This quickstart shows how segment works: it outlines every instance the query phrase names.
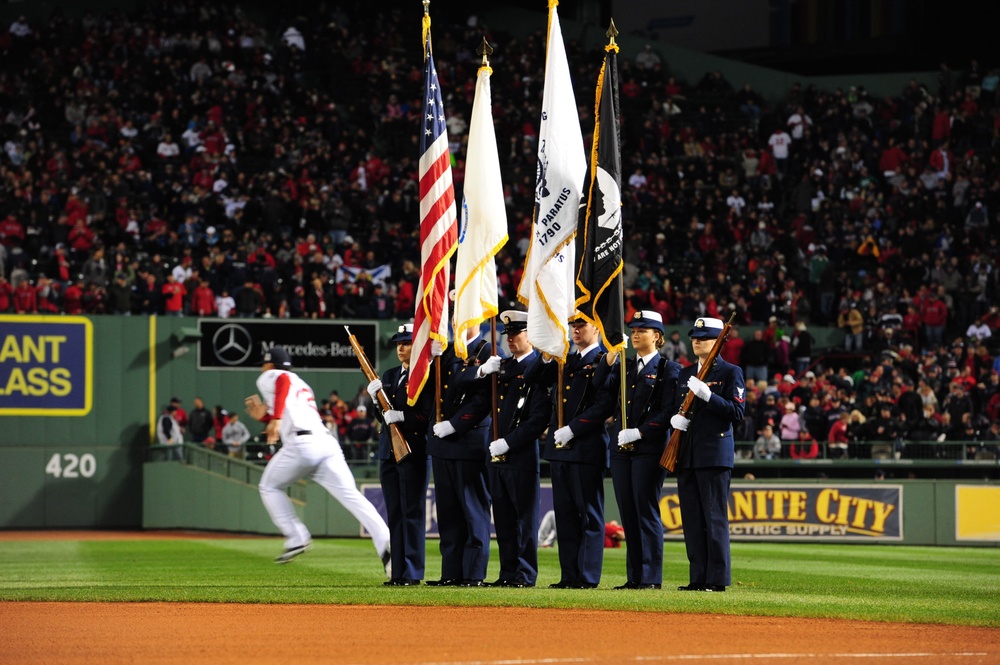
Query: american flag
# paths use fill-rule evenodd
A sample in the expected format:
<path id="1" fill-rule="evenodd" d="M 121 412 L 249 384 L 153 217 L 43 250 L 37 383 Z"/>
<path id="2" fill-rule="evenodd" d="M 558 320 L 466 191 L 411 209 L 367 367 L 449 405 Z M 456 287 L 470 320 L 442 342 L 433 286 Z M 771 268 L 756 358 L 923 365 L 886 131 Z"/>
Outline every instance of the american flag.
<path id="1" fill-rule="evenodd" d="M 457 216 L 444 111 L 438 78 L 431 49 L 430 31 L 427 25 L 425 40 L 425 89 L 419 165 L 421 267 L 414 320 L 414 330 L 411 363 L 411 379 L 408 383 L 408 403 L 414 406 L 428 378 L 431 359 L 431 342 L 436 339 L 446 349 L 448 341 L 448 297 L 450 274 L 450 260 L 457 247 Z"/>

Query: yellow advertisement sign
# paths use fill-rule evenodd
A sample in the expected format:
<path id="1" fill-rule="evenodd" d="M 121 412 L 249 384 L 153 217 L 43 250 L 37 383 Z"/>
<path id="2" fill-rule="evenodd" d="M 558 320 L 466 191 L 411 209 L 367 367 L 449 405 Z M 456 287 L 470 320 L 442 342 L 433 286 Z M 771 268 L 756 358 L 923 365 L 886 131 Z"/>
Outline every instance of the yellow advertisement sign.
<path id="1" fill-rule="evenodd" d="M 776 484 L 772 485 L 736 483 L 731 487 L 729 501 L 729 529 L 731 538 L 739 540 L 880 541 L 903 540 L 903 522 L 902 518 L 903 496 L 902 486 L 886 484 L 870 485 L 840 484 L 818 485 Z M 680 538 L 683 534 L 677 490 L 665 487 L 660 502 L 660 510 L 666 538 Z"/>
<path id="2" fill-rule="evenodd" d="M 986 486 L 957 485 L 955 489 L 956 531 L 955 537 L 957 541 L 1000 541 L 1000 487 Z"/>

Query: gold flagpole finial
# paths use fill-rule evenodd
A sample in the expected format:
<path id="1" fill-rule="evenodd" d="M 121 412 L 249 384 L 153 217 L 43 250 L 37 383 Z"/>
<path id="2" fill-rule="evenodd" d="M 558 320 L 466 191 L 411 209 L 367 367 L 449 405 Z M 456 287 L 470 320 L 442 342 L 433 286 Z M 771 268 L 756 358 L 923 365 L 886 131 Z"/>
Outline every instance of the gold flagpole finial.
<path id="1" fill-rule="evenodd" d="M 423 7 L 424 13 L 425 16 L 429 16 L 429 8 L 430 0 L 422 0 Z"/>
<path id="2" fill-rule="evenodd" d="M 494 51 L 493 47 L 490 46 L 484 35 L 482 43 L 477 50 L 477 54 L 481 55 L 482 59 L 482 66 L 489 66 L 489 57 Z"/>
<path id="3" fill-rule="evenodd" d="M 616 43 L 615 39 L 619 32 L 615 26 L 612 18 L 606 34 L 609 39 L 609 43 L 605 47 L 605 51 L 611 53 L 609 52 L 619 53 L 619 47 Z"/>

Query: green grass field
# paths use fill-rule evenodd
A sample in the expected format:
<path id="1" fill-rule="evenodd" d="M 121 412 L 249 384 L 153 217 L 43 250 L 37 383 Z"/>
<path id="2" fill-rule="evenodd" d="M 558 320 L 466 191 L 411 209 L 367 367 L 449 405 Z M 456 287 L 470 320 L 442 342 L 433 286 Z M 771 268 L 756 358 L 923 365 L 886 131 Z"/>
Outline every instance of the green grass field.
<path id="1" fill-rule="evenodd" d="M 601 587 L 596 590 L 549 590 L 547 585 L 558 580 L 557 551 L 541 550 L 538 589 L 450 588 L 385 588 L 380 564 L 368 540 L 316 540 L 312 551 L 283 567 L 271 562 L 280 548 L 280 538 L 226 538 L 208 539 L 89 541 L 0 541 L 0 601 L 148 601 L 250 603 L 309 603 L 547 607 L 835 618 L 1000 627 L 1000 549 L 741 543 L 733 544 L 734 585 L 726 594 L 684 593 L 675 591 L 676 585 L 687 582 L 687 566 L 682 543 L 668 542 L 665 546 L 664 591 L 616 591 L 610 588 L 624 581 L 624 550 L 607 550 Z M 437 579 L 440 565 L 436 541 L 428 541 L 428 579 Z M 489 576 L 496 576 L 496 551 L 491 557 Z"/>

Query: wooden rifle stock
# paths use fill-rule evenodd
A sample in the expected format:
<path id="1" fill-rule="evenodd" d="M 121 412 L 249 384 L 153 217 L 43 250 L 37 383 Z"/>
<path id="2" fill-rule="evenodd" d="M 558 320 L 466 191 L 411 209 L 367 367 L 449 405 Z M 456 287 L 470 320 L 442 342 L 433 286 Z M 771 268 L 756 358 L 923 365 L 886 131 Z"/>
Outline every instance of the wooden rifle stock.
<path id="1" fill-rule="evenodd" d="M 388 424 L 390 432 L 393 451 L 397 463 L 410 454 L 411 450 L 403 435 L 397 423 Z M 349 340 L 365 376 L 371 381 L 379 378 L 366 356 L 363 349 L 355 336 L 350 333 L 349 327 L 345 325 Z M 387 411 L 394 409 L 383 388 L 375 395 L 383 414 Z"/>
<path id="2" fill-rule="evenodd" d="M 733 312 L 713 346 L 709 354 L 698 373 L 697 378 L 703 381 L 714 364 L 716 359 L 728 337 L 736 313 Z M 683 432 L 674 428 L 669 439 L 660 461 L 660 465 L 668 471 L 673 472 L 676 464 L 680 442 Z M 696 395 L 689 390 L 685 397 L 677 414 L 687 418 Z"/>

